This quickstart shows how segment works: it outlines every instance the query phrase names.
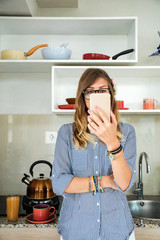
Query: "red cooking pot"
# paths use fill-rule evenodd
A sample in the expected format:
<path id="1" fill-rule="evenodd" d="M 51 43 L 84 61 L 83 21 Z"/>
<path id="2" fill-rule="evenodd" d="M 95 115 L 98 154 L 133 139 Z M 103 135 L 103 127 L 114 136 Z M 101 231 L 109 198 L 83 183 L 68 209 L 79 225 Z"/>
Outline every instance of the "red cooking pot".
<path id="1" fill-rule="evenodd" d="M 83 59 L 86 60 L 109 60 L 111 57 L 107 55 L 96 53 L 87 53 L 83 54 Z M 134 51 L 134 49 L 129 49 L 124 51 L 123 51 L 117 54 L 112 57 L 112 60 L 116 60 L 119 56 L 123 55 L 128 54 Z"/>

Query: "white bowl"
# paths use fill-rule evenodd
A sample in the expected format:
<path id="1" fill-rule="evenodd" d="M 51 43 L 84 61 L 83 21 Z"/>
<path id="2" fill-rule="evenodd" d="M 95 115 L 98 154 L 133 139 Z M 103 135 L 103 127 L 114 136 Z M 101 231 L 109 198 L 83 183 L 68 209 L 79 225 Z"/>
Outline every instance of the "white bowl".
<path id="1" fill-rule="evenodd" d="M 43 47 L 45 48 L 41 49 L 42 57 L 45 59 L 55 59 L 59 60 L 66 59 L 70 59 L 72 52 L 70 49 L 62 47 Z"/>

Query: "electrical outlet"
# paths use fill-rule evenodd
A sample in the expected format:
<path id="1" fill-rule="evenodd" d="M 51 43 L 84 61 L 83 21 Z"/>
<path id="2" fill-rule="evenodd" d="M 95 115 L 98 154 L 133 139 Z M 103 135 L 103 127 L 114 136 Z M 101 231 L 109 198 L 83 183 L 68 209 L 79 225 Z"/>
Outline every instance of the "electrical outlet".
<path id="1" fill-rule="evenodd" d="M 45 132 L 45 144 L 55 144 L 56 142 L 57 136 L 57 132 Z"/>

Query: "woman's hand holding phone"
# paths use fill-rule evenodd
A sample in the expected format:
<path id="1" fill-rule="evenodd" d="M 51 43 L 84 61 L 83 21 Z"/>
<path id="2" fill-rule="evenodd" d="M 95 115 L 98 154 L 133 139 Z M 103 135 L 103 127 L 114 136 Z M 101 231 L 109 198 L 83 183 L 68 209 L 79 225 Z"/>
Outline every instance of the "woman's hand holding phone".
<path id="1" fill-rule="evenodd" d="M 97 113 L 98 111 L 98 115 L 94 113 L 96 112 L 89 110 L 88 111 L 89 114 L 88 119 L 88 127 L 91 133 L 95 134 L 98 138 L 106 144 L 109 151 L 111 151 L 119 147 L 120 143 L 118 139 L 116 134 L 117 126 L 117 121 L 115 116 L 113 112 L 111 111 L 110 110 L 111 123 L 108 119 L 106 115 L 103 110 L 96 106 L 95 109 Z"/>

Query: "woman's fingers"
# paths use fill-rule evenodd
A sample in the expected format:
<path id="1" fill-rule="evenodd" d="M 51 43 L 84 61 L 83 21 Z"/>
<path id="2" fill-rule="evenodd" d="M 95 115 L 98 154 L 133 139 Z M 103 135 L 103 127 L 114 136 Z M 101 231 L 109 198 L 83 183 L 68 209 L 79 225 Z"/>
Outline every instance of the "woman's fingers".
<path id="1" fill-rule="evenodd" d="M 116 127 L 117 127 L 117 122 L 116 117 L 112 111 L 111 109 L 111 114 L 110 115 L 112 120 L 112 124 Z"/>
<path id="2" fill-rule="evenodd" d="M 94 130 L 90 124 L 88 124 L 88 128 L 91 133 L 95 134 L 96 131 Z"/>
<path id="3" fill-rule="evenodd" d="M 108 127 L 112 125 L 116 128 L 117 128 L 117 120 L 115 115 L 112 111 L 112 109 L 110 113 L 111 121 L 108 120 L 107 116 L 103 110 L 102 110 L 98 107 L 96 107 L 96 112 L 97 110 L 98 116 L 94 111 L 88 110 L 88 112 L 90 115 L 88 117 L 88 121 L 92 121 L 95 123 L 92 123 L 92 128 L 93 126 L 95 130 L 98 130 L 97 126 L 98 127 L 104 127 L 104 124 L 107 128 Z"/>
<path id="4" fill-rule="evenodd" d="M 91 120 L 93 119 L 89 116 L 88 115 L 88 120 L 89 124 L 88 124 L 91 128 L 92 129 L 96 131 L 98 130 L 98 125 L 93 121 L 95 120 Z"/>
<path id="5" fill-rule="evenodd" d="M 87 123 L 89 124 L 87 125 L 90 132 L 94 134 L 96 133 L 96 131 L 93 127 L 91 123 Z"/>
<path id="6" fill-rule="evenodd" d="M 100 126 L 103 120 L 98 117 L 94 112 L 89 110 L 91 120 L 92 120 L 99 126 Z"/>
<path id="7" fill-rule="evenodd" d="M 107 123 L 111 123 L 110 122 L 105 112 L 100 108 L 96 106 L 96 110 L 100 116 L 103 121 L 103 122 Z"/>
<path id="8" fill-rule="evenodd" d="M 107 116 L 103 110 L 102 110 L 98 107 L 95 108 L 97 113 L 98 113 L 99 116 L 97 116 L 94 112 L 89 110 L 90 115 L 93 119 L 99 126 L 103 123 L 104 123 L 108 126 L 110 123 L 110 122 L 107 117 Z"/>
<path id="9" fill-rule="evenodd" d="M 105 113 L 105 112 L 98 107 L 96 107 L 96 110 L 99 114 L 103 122 L 108 126 L 110 123 L 110 122 Z M 112 109 L 110 113 L 111 119 L 113 121 L 111 121 L 114 126 L 117 127 L 117 122 L 116 117 L 112 111 Z"/>

